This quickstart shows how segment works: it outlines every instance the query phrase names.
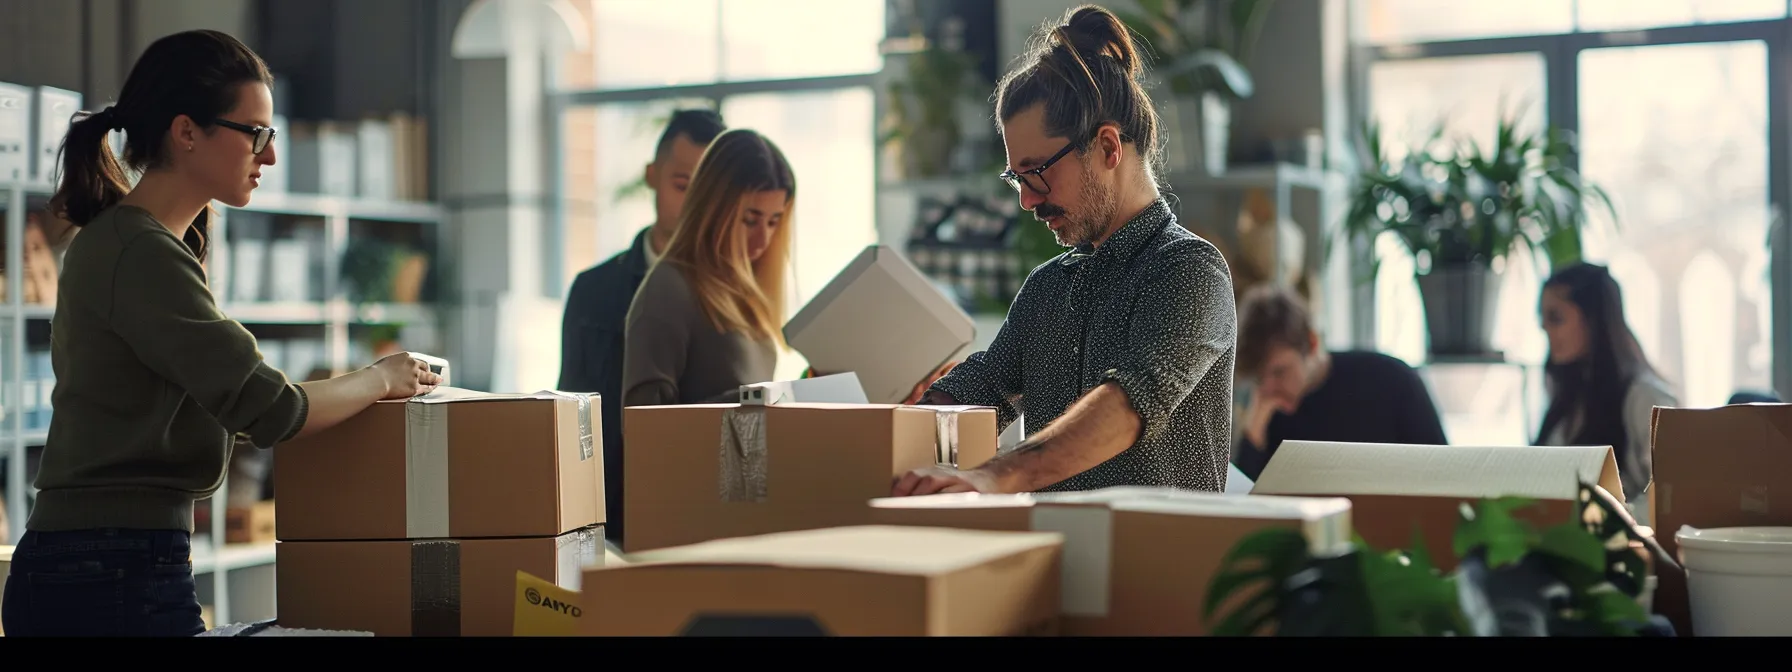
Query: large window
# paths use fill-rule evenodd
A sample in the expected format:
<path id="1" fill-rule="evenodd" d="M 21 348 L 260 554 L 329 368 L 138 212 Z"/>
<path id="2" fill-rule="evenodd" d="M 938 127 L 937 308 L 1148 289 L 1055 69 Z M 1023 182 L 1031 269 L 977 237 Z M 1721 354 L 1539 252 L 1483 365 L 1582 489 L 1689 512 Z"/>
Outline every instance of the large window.
<path id="1" fill-rule="evenodd" d="M 1626 31 L 1783 18 L 1788 15 L 1788 0 L 1356 0 L 1356 13 L 1360 17 L 1361 39 L 1369 44 L 1388 45 L 1604 31 Z"/>
<path id="2" fill-rule="evenodd" d="M 809 299 L 866 245 L 875 242 L 875 141 L 874 74 L 883 67 L 879 47 L 885 28 L 884 0 L 587 0 L 575 3 L 592 27 L 592 51 L 567 57 L 559 68 L 562 140 L 559 167 L 562 289 L 582 271 L 622 251 L 656 218 L 651 193 L 644 190 L 644 169 L 672 109 L 704 106 L 719 110 L 730 127 L 758 130 L 779 145 L 792 163 L 798 182 L 792 264 L 791 311 Z M 779 363 L 780 378 L 801 373 L 800 357 Z M 827 25 L 826 31 L 792 30 L 803 25 Z"/>
<path id="3" fill-rule="evenodd" d="M 1792 289 L 1774 283 L 1769 259 L 1787 251 L 1768 247 L 1774 211 L 1792 195 L 1784 173 L 1786 132 L 1771 120 L 1789 113 L 1770 93 L 1770 63 L 1785 56 L 1788 8 L 1787 0 L 1509 0 L 1493 3 L 1440 0 L 1358 0 L 1360 111 L 1383 124 L 1384 139 L 1415 139 L 1442 117 L 1452 132 L 1485 141 L 1500 103 L 1526 102 L 1530 129 L 1546 123 L 1575 134 L 1580 141 L 1579 170 L 1610 193 L 1620 220 L 1597 219 L 1587 236 L 1585 257 L 1610 267 L 1624 290 L 1625 313 L 1652 363 L 1678 394 L 1682 406 L 1720 406 L 1738 391 L 1770 391 L 1787 379 L 1788 352 L 1772 350 L 1774 329 L 1790 315 L 1780 304 Z M 1418 365 L 1425 362 L 1423 310 L 1411 276 L 1412 260 L 1396 243 L 1377 245 L 1385 263 L 1376 290 L 1378 347 Z M 1531 260 L 1519 254 L 1505 268 L 1494 344 L 1517 362 L 1540 365 L 1547 352 L 1536 314 L 1541 280 Z M 1455 443 L 1475 441 L 1452 432 Z"/>

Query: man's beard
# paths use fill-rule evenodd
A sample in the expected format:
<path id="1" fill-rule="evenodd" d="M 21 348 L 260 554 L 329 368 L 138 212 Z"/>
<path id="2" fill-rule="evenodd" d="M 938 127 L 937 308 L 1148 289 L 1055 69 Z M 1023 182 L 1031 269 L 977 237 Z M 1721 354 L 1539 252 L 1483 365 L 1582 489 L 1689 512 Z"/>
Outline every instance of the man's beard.
<path id="1" fill-rule="evenodd" d="M 1061 231 L 1053 231 L 1054 238 L 1059 245 L 1072 248 L 1092 244 L 1102 233 L 1110 223 L 1117 207 L 1114 191 L 1106 188 L 1096 180 L 1084 181 L 1079 194 L 1082 205 L 1077 212 L 1069 212 L 1050 204 L 1045 204 L 1035 209 L 1036 218 L 1062 215 L 1064 225 Z"/>

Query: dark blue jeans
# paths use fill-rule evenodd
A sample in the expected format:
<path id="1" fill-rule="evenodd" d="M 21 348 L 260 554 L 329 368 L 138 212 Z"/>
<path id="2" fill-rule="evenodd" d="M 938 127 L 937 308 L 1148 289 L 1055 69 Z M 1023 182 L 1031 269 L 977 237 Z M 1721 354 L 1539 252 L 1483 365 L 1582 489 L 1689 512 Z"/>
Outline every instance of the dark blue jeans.
<path id="1" fill-rule="evenodd" d="M 190 534 L 177 530 L 97 529 L 60 532 L 26 532 L 14 553 L 0 611 L 6 636 L 123 637 L 191 637 L 204 631 L 190 556 Z"/>

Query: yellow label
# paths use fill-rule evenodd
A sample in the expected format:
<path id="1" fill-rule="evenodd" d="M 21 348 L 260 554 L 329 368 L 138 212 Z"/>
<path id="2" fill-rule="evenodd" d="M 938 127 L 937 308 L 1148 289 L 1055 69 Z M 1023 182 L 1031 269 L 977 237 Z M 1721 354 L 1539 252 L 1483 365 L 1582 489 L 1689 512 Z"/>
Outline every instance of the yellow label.
<path id="1" fill-rule="evenodd" d="M 513 635 L 518 637 L 535 636 L 577 636 L 581 634 L 579 625 L 582 614 L 579 593 L 559 586 L 522 571 L 517 571 L 516 593 Z"/>

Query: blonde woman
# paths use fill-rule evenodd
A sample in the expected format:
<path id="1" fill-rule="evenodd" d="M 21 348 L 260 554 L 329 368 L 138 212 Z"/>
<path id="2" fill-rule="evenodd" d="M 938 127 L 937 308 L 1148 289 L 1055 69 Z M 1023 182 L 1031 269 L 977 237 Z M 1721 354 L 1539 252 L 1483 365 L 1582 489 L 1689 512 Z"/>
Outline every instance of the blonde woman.
<path id="1" fill-rule="evenodd" d="M 717 136 L 697 165 L 676 232 L 663 256 L 646 275 L 627 315 L 622 405 L 626 406 L 691 404 L 734 400 L 739 385 L 770 380 L 783 345 L 784 289 L 796 188 L 793 172 L 781 151 L 769 140 L 752 130 L 734 129 Z"/>

